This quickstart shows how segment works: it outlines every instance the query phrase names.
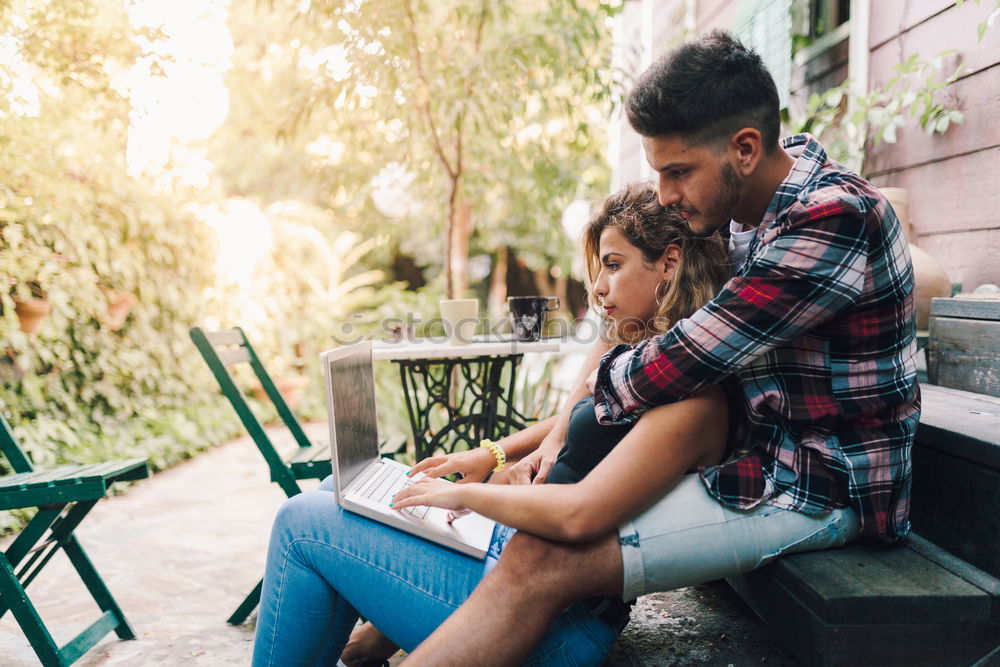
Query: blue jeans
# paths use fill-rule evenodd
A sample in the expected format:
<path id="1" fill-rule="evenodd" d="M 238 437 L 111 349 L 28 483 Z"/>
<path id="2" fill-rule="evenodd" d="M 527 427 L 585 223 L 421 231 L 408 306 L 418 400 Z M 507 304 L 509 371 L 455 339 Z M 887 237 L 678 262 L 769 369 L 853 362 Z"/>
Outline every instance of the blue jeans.
<path id="1" fill-rule="evenodd" d="M 430 634 L 470 595 L 488 567 L 496 560 L 511 532 L 499 527 L 485 563 L 341 509 L 336 502 L 328 479 L 315 491 L 306 492 L 289 499 L 279 511 L 272 529 L 256 632 L 253 660 L 254 666 L 335 665 L 360 613 L 405 651 L 411 651 Z M 595 610 L 578 603 L 563 613 L 528 659 L 528 665 L 595 665 L 603 663 L 618 633 L 597 617 Z"/>

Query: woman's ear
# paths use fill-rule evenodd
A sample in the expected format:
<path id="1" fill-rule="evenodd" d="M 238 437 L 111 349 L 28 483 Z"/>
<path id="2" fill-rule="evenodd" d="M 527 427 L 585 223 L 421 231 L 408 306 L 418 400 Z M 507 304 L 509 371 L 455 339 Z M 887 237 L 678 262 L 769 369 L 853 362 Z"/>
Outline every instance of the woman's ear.
<path id="1" fill-rule="evenodd" d="M 681 245 L 673 243 L 665 248 L 658 263 L 662 269 L 662 277 L 665 281 L 671 279 L 681 259 Z"/>

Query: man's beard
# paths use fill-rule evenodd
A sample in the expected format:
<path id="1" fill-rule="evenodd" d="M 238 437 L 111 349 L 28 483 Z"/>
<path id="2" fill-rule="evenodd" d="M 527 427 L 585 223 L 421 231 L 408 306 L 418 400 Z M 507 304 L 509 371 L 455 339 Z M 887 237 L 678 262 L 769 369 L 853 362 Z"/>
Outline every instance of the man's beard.
<path id="1" fill-rule="evenodd" d="M 717 196 L 709 208 L 705 211 L 704 217 L 711 227 L 706 231 L 701 232 L 691 231 L 697 236 L 709 236 L 728 224 L 737 205 L 742 197 L 743 181 L 729 163 L 725 163 L 722 168 L 722 174 L 720 190 Z"/>

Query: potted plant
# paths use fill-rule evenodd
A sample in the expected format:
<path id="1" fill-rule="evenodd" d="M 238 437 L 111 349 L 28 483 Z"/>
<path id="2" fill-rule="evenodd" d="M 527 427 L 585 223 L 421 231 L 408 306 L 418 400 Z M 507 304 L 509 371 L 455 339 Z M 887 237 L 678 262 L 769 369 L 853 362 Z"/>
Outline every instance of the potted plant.
<path id="1" fill-rule="evenodd" d="M 111 331 L 118 331 L 123 327 L 132 307 L 137 300 L 137 294 L 102 286 L 102 290 L 107 300 L 107 314 L 103 322 Z"/>
<path id="2" fill-rule="evenodd" d="M 938 297 L 950 297 L 952 293 L 952 284 L 949 276 L 941 263 L 914 243 L 915 237 L 909 222 L 909 204 L 907 190 L 897 187 L 885 187 L 880 189 L 886 197 L 896 214 L 907 241 L 914 273 L 914 296 L 915 320 L 918 331 L 924 331 L 929 327 L 930 308 L 932 299 Z"/>
<path id="3" fill-rule="evenodd" d="M 27 286 L 27 297 L 23 291 L 18 290 L 16 283 L 11 289 L 11 296 L 15 306 L 15 312 L 19 320 L 21 330 L 30 335 L 37 334 L 40 330 L 43 322 L 51 310 L 51 304 L 47 298 L 47 294 L 36 281 L 28 281 Z"/>
<path id="4" fill-rule="evenodd" d="M 97 317 L 102 325 L 113 331 L 119 331 L 124 325 L 126 320 L 138 298 L 133 286 L 140 282 L 141 266 L 141 252 L 136 242 L 132 241 L 117 247 L 102 243 L 98 248 L 90 248 L 90 264 L 99 281 L 98 286 L 106 301 L 106 312 L 102 313 L 98 310 Z"/>
<path id="5" fill-rule="evenodd" d="M 8 294 L 19 320 L 21 330 L 29 334 L 37 334 L 52 307 L 48 299 L 47 287 L 58 274 L 61 257 L 50 247 L 27 235 L 24 225 L 18 222 L 5 222 L 0 228 L 0 257 L 4 257 L 0 265 L 0 275 L 6 275 L 9 282 Z"/>

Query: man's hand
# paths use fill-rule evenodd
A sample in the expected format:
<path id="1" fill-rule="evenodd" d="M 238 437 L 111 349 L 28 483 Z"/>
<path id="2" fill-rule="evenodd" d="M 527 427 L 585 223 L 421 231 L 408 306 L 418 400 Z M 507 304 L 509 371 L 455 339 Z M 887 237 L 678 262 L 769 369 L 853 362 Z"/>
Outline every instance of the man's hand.
<path id="1" fill-rule="evenodd" d="M 436 478 L 457 472 L 462 478 L 459 482 L 482 482 L 496 465 L 496 460 L 492 453 L 486 448 L 477 448 L 471 450 L 456 452 L 447 455 L 433 456 L 419 462 L 408 472 L 411 477 L 418 473 L 422 473 L 429 477 Z"/>
<path id="2" fill-rule="evenodd" d="M 542 441 L 534 452 L 526 456 L 508 469 L 507 480 L 509 484 L 514 485 L 543 484 L 546 480 L 551 469 L 563 445 L 563 437 L 550 433 Z"/>
<path id="3" fill-rule="evenodd" d="M 509 468 L 507 479 L 510 485 L 526 485 L 534 483 L 543 483 L 554 461 L 554 457 L 547 457 L 540 451 L 536 450 Z"/>

